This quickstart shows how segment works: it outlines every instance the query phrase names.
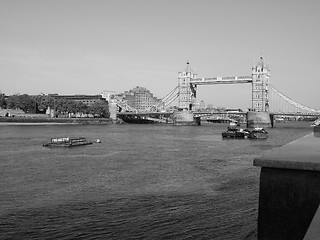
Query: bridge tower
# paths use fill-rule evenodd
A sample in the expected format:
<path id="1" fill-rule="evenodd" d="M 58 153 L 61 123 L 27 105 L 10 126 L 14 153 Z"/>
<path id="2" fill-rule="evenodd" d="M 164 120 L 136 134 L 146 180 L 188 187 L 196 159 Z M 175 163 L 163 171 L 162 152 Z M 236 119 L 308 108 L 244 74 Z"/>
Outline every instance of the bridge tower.
<path id="1" fill-rule="evenodd" d="M 187 62 L 187 64 L 186 68 L 184 72 L 179 72 L 178 77 L 178 92 L 179 90 L 178 107 L 181 109 L 189 110 L 193 110 L 194 105 L 196 96 L 196 88 L 194 85 L 190 84 L 190 80 L 196 78 L 197 76 L 198 75 L 194 74 L 189 64 L 189 62 Z"/>
<path id="2" fill-rule="evenodd" d="M 255 64 L 252 68 L 252 109 L 257 112 L 268 112 L 269 110 L 268 90 L 269 86 L 270 71 L 268 67 L 264 62 L 263 58 L 261 56 L 257 64 Z"/>
<path id="3" fill-rule="evenodd" d="M 252 111 L 247 112 L 247 127 L 254 127 L 261 126 L 268 127 L 272 126 L 271 119 L 269 113 L 268 114 L 269 108 L 268 92 L 269 84 L 270 72 L 268 66 L 264 62 L 263 58 L 261 56 L 258 63 L 253 65 L 252 70 Z"/>

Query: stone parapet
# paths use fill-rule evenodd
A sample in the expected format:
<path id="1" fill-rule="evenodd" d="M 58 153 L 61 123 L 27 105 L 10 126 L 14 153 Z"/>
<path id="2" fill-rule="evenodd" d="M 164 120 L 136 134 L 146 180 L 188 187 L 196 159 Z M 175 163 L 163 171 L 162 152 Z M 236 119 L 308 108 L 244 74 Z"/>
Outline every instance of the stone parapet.
<path id="1" fill-rule="evenodd" d="M 320 138 L 315 134 L 311 134 L 306 136 L 277 149 L 275 149 L 254 160 L 254 166 L 261 166 L 259 198 L 258 231 L 258 239 L 270 239 L 274 240 L 279 239 L 283 240 L 286 239 L 304 239 L 305 236 L 309 239 L 318 239 L 313 237 L 316 229 L 320 229 L 319 217 L 317 212 L 320 202 Z"/>

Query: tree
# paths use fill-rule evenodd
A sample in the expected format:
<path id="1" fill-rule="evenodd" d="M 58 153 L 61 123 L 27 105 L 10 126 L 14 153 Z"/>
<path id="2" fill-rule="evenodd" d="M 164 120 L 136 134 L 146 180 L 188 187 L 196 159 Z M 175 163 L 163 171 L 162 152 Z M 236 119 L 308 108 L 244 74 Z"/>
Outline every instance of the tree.
<path id="1" fill-rule="evenodd" d="M 92 115 L 100 117 L 109 118 L 110 116 L 108 104 L 103 102 L 96 102 L 89 107 L 89 111 Z"/>
<path id="2" fill-rule="evenodd" d="M 93 111 L 90 111 L 88 106 L 82 102 L 81 101 L 77 101 L 66 99 L 53 99 L 55 100 L 51 103 L 49 103 L 49 106 L 53 108 L 55 111 L 57 116 L 58 115 L 69 115 L 69 113 L 74 113 L 72 114 L 81 113 L 88 114 L 92 112 Z"/>
<path id="3" fill-rule="evenodd" d="M 4 96 L 4 94 L 0 94 L 0 108 L 6 108 L 5 94 Z"/>
<path id="4" fill-rule="evenodd" d="M 75 109 L 76 109 L 75 113 L 81 113 L 85 114 L 88 113 L 88 106 L 82 102 L 80 101 L 76 101 L 75 105 Z"/>
<path id="5" fill-rule="evenodd" d="M 33 98 L 36 102 L 37 106 L 37 111 L 42 112 L 40 113 L 45 113 L 46 110 L 49 106 L 50 97 L 46 95 L 42 94 L 40 95 L 33 96 Z"/>
<path id="6" fill-rule="evenodd" d="M 53 107 L 55 111 L 56 115 L 67 114 L 68 112 L 68 100 L 64 99 L 55 99 L 53 103 L 54 105 Z"/>
<path id="7" fill-rule="evenodd" d="M 16 109 L 20 109 L 28 113 L 35 113 L 40 112 L 44 113 L 47 108 L 49 107 L 55 111 L 55 116 L 62 115 L 66 116 L 70 113 L 77 114 L 75 113 L 91 114 L 94 116 L 109 118 L 110 116 L 108 105 L 108 102 L 104 101 L 100 101 L 93 104 L 89 106 L 84 103 L 80 101 L 76 101 L 64 98 L 55 98 L 55 96 L 49 95 L 43 95 L 29 96 L 26 94 L 21 95 L 17 94 L 8 97 L 6 101 L 7 108 Z M 0 96 L 0 105 L 1 103 L 1 94 Z"/>
<path id="8" fill-rule="evenodd" d="M 36 113 L 37 105 L 36 101 L 33 98 L 26 94 L 21 95 L 15 94 L 17 95 L 12 95 L 8 97 L 6 101 L 7 107 L 9 109 L 20 109 L 27 113 Z"/>

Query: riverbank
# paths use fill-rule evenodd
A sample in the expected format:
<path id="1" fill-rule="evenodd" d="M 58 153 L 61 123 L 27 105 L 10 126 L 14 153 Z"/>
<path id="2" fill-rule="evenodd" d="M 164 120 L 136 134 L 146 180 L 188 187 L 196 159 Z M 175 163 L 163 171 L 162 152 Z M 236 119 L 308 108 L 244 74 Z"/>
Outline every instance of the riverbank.
<path id="1" fill-rule="evenodd" d="M 21 116 L 17 117 L 0 117 L 0 124 L 3 123 L 8 124 L 12 123 L 13 124 L 58 124 L 56 123 L 65 124 L 112 124 L 112 120 L 107 118 L 60 118 L 34 117 L 30 117 Z"/>

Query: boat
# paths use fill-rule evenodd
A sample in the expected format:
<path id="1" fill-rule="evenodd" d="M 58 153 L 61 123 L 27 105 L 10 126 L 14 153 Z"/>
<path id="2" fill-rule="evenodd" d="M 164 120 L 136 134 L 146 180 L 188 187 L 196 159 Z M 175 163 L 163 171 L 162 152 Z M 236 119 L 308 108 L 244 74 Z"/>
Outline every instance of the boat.
<path id="1" fill-rule="evenodd" d="M 132 115 L 124 115 L 120 117 L 119 118 L 124 121 L 123 122 L 127 123 L 140 124 L 150 124 L 157 123 L 153 120 L 145 117 L 146 116 Z"/>
<path id="2" fill-rule="evenodd" d="M 311 125 L 312 127 L 319 126 L 320 126 L 320 118 L 316 119 Z"/>
<path id="3" fill-rule="evenodd" d="M 126 112 L 119 114 L 116 116 L 124 122 L 124 123 L 139 124 L 167 124 L 169 121 L 167 116 L 163 116 L 166 114 L 156 113 L 143 114 L 135 113 L 130 113 L 132 112 L 124 113 Z"/>
<path id="4" fill-rule="evenodd" d="M 78 138 L 68 137 L 63 137 L 59 138 L 51 138 L 49 142 L 42 145 L 45 147 L 70 147 L 88 145 L 93 144 L 93 141 L 88 141 L 86 138 L 82 137 Z"/>
<path id="5" fill-rule="evenodd" d="M 117 114 L 117 117 L 123 121 L 124 123 L 139 124 L 162 124 L 183 125 L 200 125 L 200 117 L 194 117 L 193 113 L 190 111 L 185 110 L 183 111 L 168 112 L 164 113 L 163 112 L 147 113 L 141 113 L 125 112 Z"/>
<path id="6" fill-rule="evenodd" d="M 240 139 L 245 139 L 249 137 L 250 132 L 246 129 L 244 130 L 240 128 L 232 127 L 234 126 L 229 126 L 225 132 L 222 132 L 222 136 L 223 138 Z"/>
<path id="7" fill-rule="evenodd" d="M 212 123 L 229 123 L 232 121 L 228 118 L 214 117 L 209 117 L 211 118 L 207 118 L 206 121 Z"/>
<path id="8" fill-rule="evenodd" d="M 268 137 L 268 133 L 265 129 L 260 127 L 257 127 L 252 130 L 251 130 L 249 135 L 248 138 L 253 139 L 267 139 Z"/>

